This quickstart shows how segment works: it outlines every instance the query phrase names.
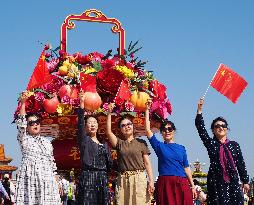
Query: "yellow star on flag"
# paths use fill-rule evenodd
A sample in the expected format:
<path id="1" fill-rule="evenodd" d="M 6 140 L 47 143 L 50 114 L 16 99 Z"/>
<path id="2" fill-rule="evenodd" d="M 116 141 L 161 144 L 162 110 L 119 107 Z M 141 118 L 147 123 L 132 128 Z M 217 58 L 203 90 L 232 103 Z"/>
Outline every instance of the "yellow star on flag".
<path id="1" fill-rule="evenodd" d="M 224 76 L 226 72 L 224 69 L 222 72 L 221 70 L 221 75 Z"/>

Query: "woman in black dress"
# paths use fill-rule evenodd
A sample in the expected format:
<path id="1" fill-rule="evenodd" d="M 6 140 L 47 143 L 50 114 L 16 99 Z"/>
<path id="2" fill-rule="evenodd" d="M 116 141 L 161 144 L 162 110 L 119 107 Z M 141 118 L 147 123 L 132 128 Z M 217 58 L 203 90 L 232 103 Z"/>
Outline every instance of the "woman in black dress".
<path id="1" fill-rule="evenodd" d="M 112 163 L 110 151 L 108 145 L 99 141 L 97 134 L 98 127 L 98 123 L 95 117 L 91 116 L 86 117 L 86 121 L 84 118 L 84 94 L 82 91 L 80 94 L 80 108 L 78 112 L 78 143 L 80 151 L 81 163 L 81 172 L 79 178 L 79 182 L 77 186 L 77 196 L 76 205 L 109 205 L 109 193 L 108 184 L 107 169 Z"/>
<path id="2" fill-rule="evenodd" d="M 249 179 L 244 161 L 239 144 L 234 141 L 230 141 L 227 136 L 228 130 L 228 123 L 224 118 L 220 117 L 214 119 L 211 125 L 211 129 L 213 133 L 214 137 L 210 138 L 207 132 L 205 127 L 204 122 L 202 115 L 202 110 L 204 102 L 204 99 L 201 98 L 198 103 L 197 115 L 195 120 L 195 124 L 201 139 L 208 152 L 210 160 L 210 165 L 208 174 L 207 179 L 207 205 L 244 205 L 243 190 L 246 194 L 249 189 L 249 184 L 248 186 Z M 243 184 L 242 188 L 239 183 L 239 179 L 238 174 L 240 177 L 240 179 Z"/>

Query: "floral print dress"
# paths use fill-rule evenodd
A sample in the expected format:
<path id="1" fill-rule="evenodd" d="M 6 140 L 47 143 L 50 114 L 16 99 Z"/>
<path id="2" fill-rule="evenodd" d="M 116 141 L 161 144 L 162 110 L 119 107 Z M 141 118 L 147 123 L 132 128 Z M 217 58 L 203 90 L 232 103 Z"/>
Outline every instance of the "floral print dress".
<path id="1" fill-rule="evenodd" d="M 58 185 L 56 180 L 54 171 L 56 170 L 56 166 L 54 161 L 53 152 L 53 148 L 51 142 L 47 139 L 39 135 L 35 136 L 29 135 L 26 131 L 27 123 L 24 115 L 18 117 L 16 121 L 18 132 L 17 138 L 21 147 L 22 157 L 21 165 L 18 172 L 16 192 L 16 205 L 61 205 L 60 196 L 58 190 Z"/>

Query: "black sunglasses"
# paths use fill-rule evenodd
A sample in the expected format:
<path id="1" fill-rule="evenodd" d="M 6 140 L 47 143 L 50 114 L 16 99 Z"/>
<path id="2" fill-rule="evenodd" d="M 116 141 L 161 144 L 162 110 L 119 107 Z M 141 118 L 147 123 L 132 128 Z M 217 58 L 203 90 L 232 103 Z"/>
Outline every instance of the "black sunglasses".
<path id="1" fill-rule="evenodd" d="M 171 127 L 164 127 L 162 130 L 162 131 L 166 132 L 169 131 L 167 132 L 172 132 L 174 129 Z"/>
<path id="2" fill-rule="evenodd" d="M 30 126 L 32 126 L 36 124 L 37 125 L 41 124 L 40 123 L 40 120 L 38 118 L 37 120 L 33 120 L 35 121 L 31 120 L 26 123 Z"/>
<path id="3" fill-rule="evenodd" d="M 227 125 L 225 124 L 218 124 L 214 125 L 214 129 L 215 128 L 217 129 L 221 127 L 222 128 L 227 128 Z"/>
<path id="4" fill-rule="evenodd" d="M 123 128 L 127 126 L 133 125 L 134 124 L 130 122 L 126 124 L 121 124 L 120 127 Z"/>

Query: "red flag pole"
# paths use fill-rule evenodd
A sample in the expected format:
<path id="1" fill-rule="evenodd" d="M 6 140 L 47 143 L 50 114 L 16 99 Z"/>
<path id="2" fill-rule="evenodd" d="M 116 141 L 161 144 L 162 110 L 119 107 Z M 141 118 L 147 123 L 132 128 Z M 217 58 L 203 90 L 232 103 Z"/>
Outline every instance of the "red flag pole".
<path id="1" fill-rule="evenodd" d="M 214 75 L 213 75 L 212 79 L 209 84 L 203 96 L 202 95 L 202 99 L 205 99 L 205 97 L 210 87 L 213 80 L 217 73 L 219 69 L 222 64 L 221 62 L 217 69 Z"/>

